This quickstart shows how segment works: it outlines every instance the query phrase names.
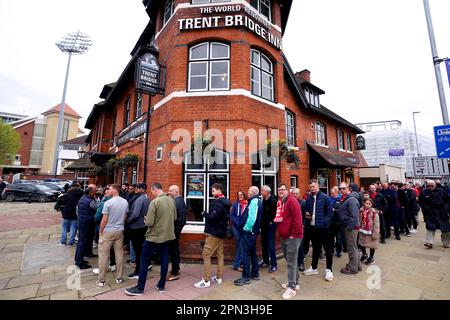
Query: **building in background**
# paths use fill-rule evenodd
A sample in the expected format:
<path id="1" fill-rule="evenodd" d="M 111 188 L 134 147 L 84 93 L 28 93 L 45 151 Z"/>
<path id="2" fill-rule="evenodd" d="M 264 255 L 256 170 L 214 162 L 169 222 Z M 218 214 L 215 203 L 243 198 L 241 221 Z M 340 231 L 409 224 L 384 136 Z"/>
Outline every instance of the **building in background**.
<path id="1" fill-rule="evenodd" d="M 0 175 L 13 175 L 19 173 L 27 175 L 50 175 L 54 174 L 53 158 L 55 147 L 60 107 L 59 104 L 36 117 L 30 117 L 11 122 L 10 124 L 19 133 L 21 142 L 21 147 L 16 155 L 9 155 L 9 162 L 0 168 Z M 69 106 L 66 103 L 64 115 L 63 140 L 67 144 L 61 144 L 61 153 L 60 158 L 64 161 L 70 162 L 64 165 L 66 166 L 79 157 L 76 150 L 65 150 L 65 148 L 75 148 L 70 140 L 77 138 L 83 131 L 79 129 L 79 120 L 81 116 Z M 84 143 L 81 147 L 76 139 L 77 144 L 76 148 L 84 147 Z M 58 175 L 61 174 L 61 168 L 58 168 Z M 75 157 L 72 153 L 76 153 Z"/>
<path id="2" fill-rule="evenodd" d="M 365 139 L 366 145 L 366 149 L 362 151 L 365 158 L 369 166 L 377 166 L 381 164 L 385 164 L 397 167 L 403 168 L 407 177 L 412 176 L 413 168 L 413 164 L 412 159 L 418 155 L 427 156 L 436 156 L 436 152 L 434 139 L 432 135 L 418 132 L 419 149 L 417 151 L 414 129 L 403 125 L 401 121 L 397 120 L 384 121 L 363 123 L 354 124 L 366 132 L 362 135 Z"/>
<path id="3" fill-rule="evenodd" d="M 29 117 L 30 116 L 16 114 L 4 112 L 0 112 L 0 120 L 3 120 L 3 122 L 8 123 L 9 123 L 21 120 Z"/>
<path id="4" fill-rule="evenodd" d="M 397 181 L 404 182 L 406 181 L 405 176 L 405 172 L 403 168 L 395 166 L 383 164 L 378 165 L 380 166 L 366 167 L 359 168 L 359 172 L 361 184 L 363 186 L 367 189 L 369 185 L 374 183 L 378 181 L 382 182 L 386 181 L 390 182 L 391 181 Z"/>
<path id="5" fill-rule="evenodd" d="M 72 164 L 76 160 L 80 159 L 80 154 L 84 154 L 86 151 L 86 141 L 87 135 L 83 135 L 63 142 L 61 144 L 61 150 L 59 155 L 58 174 L 65 174 L 72 172 L 65 169 Z"/>

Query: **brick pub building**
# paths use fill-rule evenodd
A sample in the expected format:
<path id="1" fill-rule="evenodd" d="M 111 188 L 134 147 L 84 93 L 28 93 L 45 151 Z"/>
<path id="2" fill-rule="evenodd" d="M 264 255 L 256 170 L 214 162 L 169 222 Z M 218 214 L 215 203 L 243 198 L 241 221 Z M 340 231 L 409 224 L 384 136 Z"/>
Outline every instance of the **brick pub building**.
<path id="1" fill-rule="evenodd" d="M 269 184 L 275 192 L 280 183 L 299 187 L 302 193 L 306 191 L 309 179 L 317 177 L 324 192 L 341 181 L 359 182 L 358 167 L 365 165 L 365 161 L 355 147 L 356 134 L 363 133 L 360 129 L 320 104 L 320 96 L 326 92 L 311 83 L 309 70 L 294 73 L 283 53 L 281 40 L 288 20 L 292 1 L 276 0 L 234 0 L 230 1 L 204 0 L 175 0 L 155 1 L 145 0 L 144 4 L 150 20 L 131 53 L 132 57 L 117 82 L 105 85 L 100 95 L 103 100 L 94 106 L 85 127 L 92 130 L 88 138 L 91 160 L 98 166 L 105 165 L 109 159 L 133 154 L 136 160 L 129 166 L 111 170 L 94 178 L 98 184 L 111 183 L 160 182 L 165 190 L 172 184 L 179 185 L 189 209 L 188 224 L 183 231 L 180 253 L 185 261 L 201 259 L 201 246 L 204 240 L 202 211 L 207 210 L 212 197 L 208 187 L 217 182 L 224 186 L 226 195 L 234 202 L 238 190 L 247 190 L 252 185 Z M 181 136 L 173 133 L 178 129 L 191 134 L 188 146 L 194 142 L 194 125 L 200 126 L 202 134 L 214 129 L 226 137 L 226 129 L 261 130 L 270 136 L 278 129 L 280 139 L 284 139 L 291 153 L 295 153 L 300 161 L 298 165 L 284 159 L 270 158 L 269 163 L 264 164 L 264 153 L 250 148 L 252 137 L 234 138 L 232 149 L 229 144 L 216 146 L 214 156 L 218 163 L 211 163 L 207 158 L 199 164 L 190 164 L 190 149 L 185 150 L 185 163 L 179 164 L 172 161 L 176 148 L 182 140 Z M 160 67 L 164 92 L 152 96 L 135 89 L 136 61 L 147 51 L 156 56 Z M 246 163 L 237 163 L 238 144 L 245 145 Z M 225 249 L 228 259 L 233 253 L 233 241 L 228 241 Z M 212 138 L 214 146 L 218 140 Z"/>

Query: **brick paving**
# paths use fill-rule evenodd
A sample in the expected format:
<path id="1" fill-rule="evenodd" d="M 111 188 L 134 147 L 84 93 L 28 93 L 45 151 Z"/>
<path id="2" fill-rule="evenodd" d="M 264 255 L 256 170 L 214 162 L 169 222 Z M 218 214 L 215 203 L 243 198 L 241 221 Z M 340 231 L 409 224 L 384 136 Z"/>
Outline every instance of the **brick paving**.
<path id="1" fill-rule="evenodd" d="M 140 297 L 129 297 L 124 294 L 123 289 L 136 284 L 137 280 L 127 280 L 121 284 L 115 284 L 114 275 L 109 271 L 107 275 L 107 286 L 99 289 L 95 284 L 97 277 L 90 269 L 81 272 L 79 290 L 70 290 L 73 285 L 71 268 L 75 247 L 62 248 L 56 245 L 60 236 L 60 214 L 53 211 L 51 203 L 44 204 L 8 203 L 0 202 L 0 299 L 75 300 L 81 299 L 92 300 L 246 300 L 257 300 L 280 299 L 283 292 L 280 284 L 287 280 L 286 265 L 283 259 L 279 259 L 279 271 L 270 275 L 265 268 L 261 270 L 261 279 L 243 287 L 236 287 L 232 281 L 241 275 L 227 265 L 223 284 L 219 286 L 214 284 L 208 289 L 197 289 L 192 285 L 202 277 L 202 265 L 182 265 L 182 276 L 180 280 L 167 282 L 165 293 L 160 293 L 153 289 L 159 277 L 159 267 L 155 266 L 149 275 L 144 295 Z M 425 232 L 423 222 L 417 234 L 410 238 L 402 237 L 401 241 L 390 239 L 386 245 L 381 245 L 375 256 L 376 264 L 380 271 L 381 283 L 380 289 L 368 289 L 367 283 L 371 274 L 367 273 L 367 266 L 363 265 L 363 272 L 350 276 L 340 274 L 338 270 L 348 262 L 347 254 L 340 258 L 334 258 L 334 279 L 331 283 L 324 280 L 325 261 L 319 261 L 319 275 L 306 276 L 300 275 L 300 289 L 294 300 L 355 300 L 359 299 L 382 300 L 400 299 L 415 300 L 450 300 L 450 249 L 444 249 L 441 245 L 439 231 L 434 249 L 428 250 L 423 247 Z M 124 276 L 132 271 L 132 266 L 125 264 Z M 310 256 L 304 261 L 307 268 L 311 262 Z M 97 266 L 97 259 L 91 259 L 92 265 Z"/>

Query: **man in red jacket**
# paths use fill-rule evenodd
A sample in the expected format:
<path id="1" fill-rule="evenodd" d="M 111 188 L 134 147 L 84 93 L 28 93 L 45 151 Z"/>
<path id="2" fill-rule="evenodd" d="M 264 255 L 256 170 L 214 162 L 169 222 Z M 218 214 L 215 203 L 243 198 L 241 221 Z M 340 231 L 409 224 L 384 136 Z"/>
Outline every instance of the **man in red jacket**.
<path id="1" fill-rule="evenodd" d="M 283 284 L 282 287 L 286 289 L 283 295 L 283 299 L 290 299 L 296 295 L 296 290 L 299 290 L 298 252 L 303 236 L 303 226 L 301 210 L 299 203 L 293 196 L 289 194 L 286 185 L 281 184 L 278 190 L 279 200 L 277 204 L 277 213 L 274 222 L 278 222 L 278 232 L 281 238 L 281 242 L 284 255 L 287 262 L 288 272 L 288 282 Z"/>

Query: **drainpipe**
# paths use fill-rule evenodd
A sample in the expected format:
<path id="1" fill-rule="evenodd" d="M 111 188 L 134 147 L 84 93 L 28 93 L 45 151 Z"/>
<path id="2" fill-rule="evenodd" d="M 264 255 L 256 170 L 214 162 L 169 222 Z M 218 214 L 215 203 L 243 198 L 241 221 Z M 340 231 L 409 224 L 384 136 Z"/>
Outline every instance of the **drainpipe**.
<path id="1" fill-rule="evenodd" d="M 148 151 L 149 138 L 150 126 L 151 108 L 151 95 L 149 95 L 149 99 L 147 115 L 147 119 L 146 138 L 145 145 L 144 164 L 144 177 L 143 182 L 146 183 L 147 183 L 147 171 Z"/>

